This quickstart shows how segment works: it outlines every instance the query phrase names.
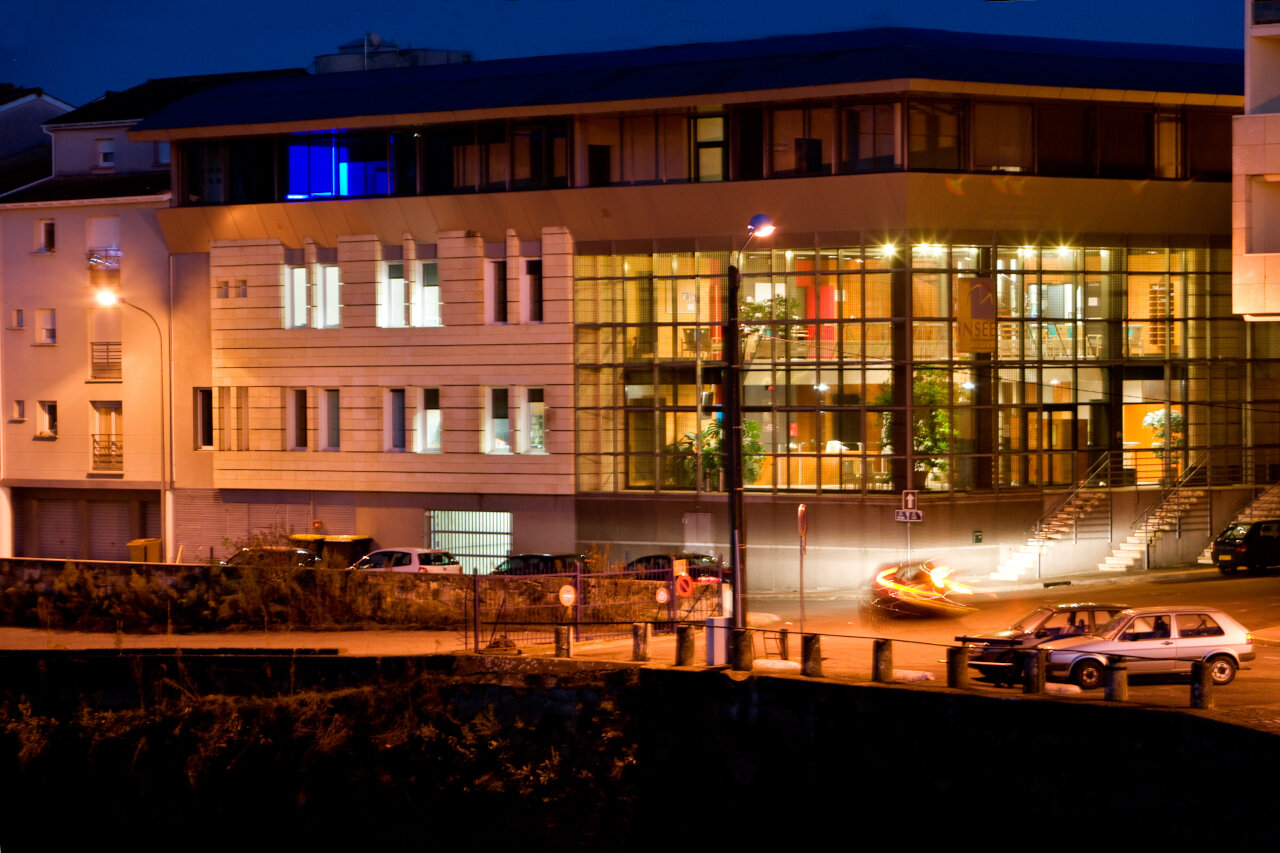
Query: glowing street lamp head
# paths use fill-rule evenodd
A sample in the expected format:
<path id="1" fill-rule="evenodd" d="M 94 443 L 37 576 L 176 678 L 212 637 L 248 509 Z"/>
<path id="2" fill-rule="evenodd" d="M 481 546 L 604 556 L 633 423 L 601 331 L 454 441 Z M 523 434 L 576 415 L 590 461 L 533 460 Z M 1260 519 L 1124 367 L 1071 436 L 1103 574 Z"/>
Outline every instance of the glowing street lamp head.
<path id="1" fill-rule="evenodd" d="M 114 290 L 104 288 L 97 291 L 95 297 L 99 305 L 105 307 L 112 307 L 118 304 L 120 300 L 117 294 Z"/>
<path id="2" fill-rule="evenodd" d="M 747 231 L 749 236 L 764 237 L 770 236 L 776 229 L 776 228 L 770 217 L 764 214 L 755 214 L 748 223 Z"/>

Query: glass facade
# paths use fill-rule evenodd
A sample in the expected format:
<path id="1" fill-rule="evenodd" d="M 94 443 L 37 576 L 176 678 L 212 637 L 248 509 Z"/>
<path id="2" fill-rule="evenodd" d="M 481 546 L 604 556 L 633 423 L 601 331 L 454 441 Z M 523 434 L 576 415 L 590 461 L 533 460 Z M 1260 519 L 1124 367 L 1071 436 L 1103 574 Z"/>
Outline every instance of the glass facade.
<path id="1" fill-rule="evenodd" d="M 1277 388 L 1260 378 L 1280 371 L 1272 327 L 1245 323 L 1230 312 L 1230 259 L 1227 247 L 1170 246 L 1154 240 L 1075 245 L 913 242 L 902 235 L 860 245 L 765 248 L 755 245 L 741 257 L 741 320 L 743 355 L 744 477 L 749 490 L 881 493 L 908 488 L 953 492 L 1052 487 L 1076 483 L 1096 465 L 1112 485 L 1167 482 L 1196 462 L 1208 463 L 1236 482 L 1245 463 L 1242 435 L 1251 434 L 1252 453 L 1274 453 Z M 576 259 L 575 324 L 577 475 L 580 492 L 723 490 L 721 437 L 728 251 L 580 256 Z M 961 303 L 978 297 L 972 312 Z"/>

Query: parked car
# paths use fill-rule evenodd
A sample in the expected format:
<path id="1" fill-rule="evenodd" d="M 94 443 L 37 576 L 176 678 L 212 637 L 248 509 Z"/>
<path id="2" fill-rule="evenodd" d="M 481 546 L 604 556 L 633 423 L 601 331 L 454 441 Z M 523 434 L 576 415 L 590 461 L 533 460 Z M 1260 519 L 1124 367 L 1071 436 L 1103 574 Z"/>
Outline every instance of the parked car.
<path id="1" fill-rule="evenodd" d="M 242 548 L 220 563 L 225 566 L 277 568 L 298 567 L 314 567 L 320 563 L 322 557 L 308 550 L 285 546 L 257 546 Z"/>
<path id="2" fill-rule="evenodd" d="M 723 582 L 731 582 L 730 570 L 722 561 L 715 557 L 702 554 L 681 552 L 677 553 L 648 555 L 636 558 L 626 564 L 623 571 L 640 579 L 661 580 L 668 580 L 679 574 L 687 574 L 696 580 L 703 579 L 712 579 Z"/>
<path id="3" fill-rule="evenodd" d="M 972 595 L 972 590 L 950 578 L 951 569 L 936 559 L 919 561 L 906 561 L 884 565 L 877 570 L 872 580 L 870 601 L 872 605 L 890 612 L 929 616 L 951 615 L 971 608 L 962 598 Z"/>
<path id="4" fill-rule="evenodd" d="M 490 572 L 495 575 L 535 575 L 575 573 L 585 571 L 586 557 L 579 554 L 562 554 L 558 555 L 540 554 L 519 554 L 509 556 Z"/>
<path id="5" fill-rule="evenodd" d="M 354 570 L 414 573 L 437 573 L 462 574 L 462 568 L 456 557 L 444 550 L 408 547 L 404 548 L 381 549 L 373 551 L 363 557 L 350 567 Z"/>
<path id="6" fill-rule="evenodd" d="M 969 665 L 977 670 L 982 677 L 1009 684 L 1017 680 L 1016 665 L 1016 651 L 1031 648 L 1053 639 L 1094 632 L 1102 627 L 1128 605 L 1087 602 L 1076 602 L 1040 606 L 1018 620 L 1006 629 L 955 638 L 969 650 Z"/>
<path id="7" fill-rule="evenodd" d="M 1070 681 L 1087 690 L 1102 686 L 1108 656 L 1123 656 L 1130 675 L 1187 673 L 1195 660 L 1207 661 L 1214 685 L 1226 685 L 1233 680 L 1240 664 L 1255 658 L 1251 634 L 1233 618 L 1221 610 L 1198 606 L 1163 607 L 1154 606 L 1123 610 L 1095 633 L 1046 641 L 1041 647 L 1049 651 L 1047 677 L 1059 681 Z"/>
<path id="8" fill-rule="evenodd" d="M 1216 538 L 1212 546 L 1212 560 L 1223 574 L 1231 574 L 1240 570 L 1262 571 L 1275 566 L 1280 566 L 1280 520 L 1269 519 L 1249 522 L 1237 522 L 1230 525 Z"/>

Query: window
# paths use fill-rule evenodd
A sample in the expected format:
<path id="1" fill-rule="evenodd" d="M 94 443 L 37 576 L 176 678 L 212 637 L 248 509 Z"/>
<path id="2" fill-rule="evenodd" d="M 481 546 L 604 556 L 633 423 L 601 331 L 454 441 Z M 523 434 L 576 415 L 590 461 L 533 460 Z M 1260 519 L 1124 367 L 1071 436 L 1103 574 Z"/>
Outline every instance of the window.
<path id="1" fill-rule="evenodd" d="M 153 166 L 169 166 L 171 159 L 171 154 L 170 143 L 166 141 L 157 141 L 153 143 Z"/>
<path id="2" fill-rule="evenodd" d="M 316 309 L 313 313 L 313 325 L 317 328 L 336 328 L 340 326 L 341 291 L 340 269 L 336 266 L 320 266 L 319 271 L 319 279 L 316 290 Z"/>
<path id="3" fill-rule="evenodd" d="M 509 391 L 505 388 L 488 388 L 486 404 L 487 414 L 486 421 L 487 425 L 484 451 L 492 453 L 503 453 L 510 452 Z"/>
<path id="4" fill-rule="evenodd" d="M 395 451 L 402 451 L 406 449 L 406 398 L 405 389 L 401 388 L 388 389 L 384 408 L 385 418 L 384 428 L 385 432 L 385 449 Z"/>
<path id="5" fill-rule="evenodd" d="M 723 116 L 693 118 L 694 155 L 695 180 L 701 182 L 712 182 L 724 180 L 725 150 L 725 120 Z"/>
<path id="6" fill-rule="evenodd" d="M 56 309 L 37 309 L 36 314 L 35 343 L 40 344 L 55 344 L 57 340 L 56 329 Z"/>
<path id="7" fill-rule="evenodd" d="M 961 144 L 964 119 L 964 110 L 961 104 L 935 102 L 916 102 L 909 106 L 908 167 L 914 170 L 934 170 L 959 171 L 963 161 Z"/>
<path id="8" fill-rule="evenodd" d="M 421 453 L 440 452 L 442 448 L 440 399 L 439 390 L 435 388 L 422 388 L 421 407 L 417 413 L 416 434 L 416 450 Z"/>
<path id="9" fill-rule="evenodd" d="M 105 471 L 123 471 L 123 461 L 122 403 L 118 401 L 96 401 L 91 403 L 94 414 L 94 432 L 92 436 L 92 466 L 94 470 Z"/>
<path id="10" fill-rule="evenodd" d="M 307 271 L 305 267 L 287 267 L 285 271 L 286 278 L 284 285 L 284 328 L 302 328 L 307 326 L 308 298 L 308 292 Z"/>
<path id="11" fill-rule="evenodd" d="M 10 328 L 15 329 L 23 329 L 25 320 L 23 309 L 13 309 L 11 313 L 11 319 Z"/>
<path id="12" fill-rule="evenodd" d="M 286 434 L 287 450 L 304 450 L 308 449 L 307 408 L 307 389 L 290 389 L 286 398 Z"/>
<path id="13" fill-rule="evenodd" d="M 1091 114 L 1088 108 L 1082 105 L 1062 104 L 1041 104 L 1035 108 L 1037 168 L 1039 174 L 1049 176 L 1087 176 L 1093 173 L 1093 154 Z"/>
<path id="14" fill-rule="evenodd" d="M 26 417 L 25 406 L 25 400 L 14 400 L 11 416 L 11 421 L 24 421 Z"/>
<path id="15" fill-rule="evenodd" d="M 1143 179 L 1151 177 L 1154 135 L 1152 127 L 1153 117 L 1149 111 L 1141 109 L 1115 108 L 1098 108 L 1097 118 L 1098 176 L 1106 178 L 1124 178 Z"/>
<path id="16" fill-rule="evenodd" d="M 194 443 L 195 449 L 212 449 L 214 445 L 214 419 L 213 392 L 212 388 L 194 388 L 193 409 Z"/>
<path id="17" fill-rule="evenodd" d="M 122 378 L 122 348 L 121 311 L 117 308 L 95 308 L 90 310 L 93 337 L 90 343 L 90 378 L 97 380 L 117 380 Z"/>
<path id="18" fill-rule="evenodd" d="M 528 307 L 528 322 L 543 322 L 543 293 L 542 260 L 526 260 L 525 267 L 526 303 Z"/>
<path id="19" fill-rule="evenodd" d="M 247 280 L 243 279 L 236 280 L 236 295 L 243 298 L 248 296 L 248 291 Z"/>
<path id="20" fill-rule="evenodd" d="M 56 248 L 56 232 L 54 220 L 50 219 L 36 220 L 35 227 L 35 251 L 42 253 L 53 253 Z"/>
<path id="21" fill-rule="evenodd" d="M 527 393 L 526 424 L 527 446 L 528 452 L 541 453 L 546 453 L 546 411 L 543 388 L 528 388 Z"/>
<path id="22" fill-rule="evenodd" d="M 215 287 L 215 293 L 217 298 L 224 299 L 229 297 L 230 293 L 229 281 L 225 280 L 217 280 Z"/>
<path id="23" fill-rule="evenodd" d="M 797 109 L 776 109 L 771 112 L 771 136 L 772 142 L 771 175 L 781 175 L 830 174 L 831 156 L 834 144 L 834 111 L 829 108 L 801 108 Z"/>
<path id="24" fill-rule="evenodd" d="M 1030 172 L 1033 165 L 1032 133 L 1033 115 L 1031 107 L 1023 104 L 1005 103 L 978 103 L 973 106 L 973 168 L 978 171 L 1019 172 Z"/>
<path id="25" fill-rule="evenodd" d="M 325 389 L 322 398 L 321 424 L 323 424 L 322 439 L 324 450 L 340 450 L 340 406 L 339 389 Z"/>
<path id="26" fill-rule="evenodd" d="M 54 438 L 58 433 L 58 417 L 56 401 L 39 401 L 39 410 L 37 414 L 36 433 L 37 437 Z"/>
<path id="27" fill-rule="evenodd" d="M 507 272 L 507 264 L 505 260 L 496 260 L 488 263 L 487 267 L 488 281 L 488 289 L 490 294 L 491 314 L 491 321 L 495 323 L 506 323 L 508 319 Z"/>
<path id="28" fill-rule="evenodd" d="M 900 105 L 891 103 L 853 106 L 844 112 L 844 146 L 845 154 L 841 169 L 847 172 L 889 171 L 902 168 L 899 123 Z"/>
<path id="29" fill-rule="evenodd" d="M 405 267 L 402 261 L 384 264 L 384 274 L 380 285 L 376 319 L 378 327 L 389 328 L 405 327 L 409 301 L 406 289 Z"/>
<path id="30" fill-rule="evenodd" d="M 442 326 L 441 301 L 437 261 L 423 261 L 420 266 L 420 275 L 418 286 L 414 289 L 410 303 L 410 315 L 412 325 L 421 327 Z"/>
<path id="31" fill-rule="evenodd" d="M 94 164 L 95 168 L 104 169 L 113 168 L 115 163 L 114 158 L 114 140 L 109 138 L 104 139 L 97 139 L 94 143 Z"/>

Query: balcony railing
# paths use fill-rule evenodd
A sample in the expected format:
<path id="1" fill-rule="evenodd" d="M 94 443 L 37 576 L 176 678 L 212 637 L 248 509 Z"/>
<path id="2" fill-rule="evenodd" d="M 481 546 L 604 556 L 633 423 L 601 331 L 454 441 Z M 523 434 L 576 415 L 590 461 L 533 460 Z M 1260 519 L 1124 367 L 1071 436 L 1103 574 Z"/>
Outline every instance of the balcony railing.
<path id="1" fill-rule="evenodd" d="M 100 471 L 123 471 L 123 439 L 119 436 L 111 434 L 93 434 L 92 438 L 93 452 L 93 470 Z"/>
<path id="2" fill-rule="evenodd" d="M 96 341 L 91 343 L 91 379 L 120 379 L 122 375 L 121 342 L 115 341 L 108 341 L 100 342 Z"/>

